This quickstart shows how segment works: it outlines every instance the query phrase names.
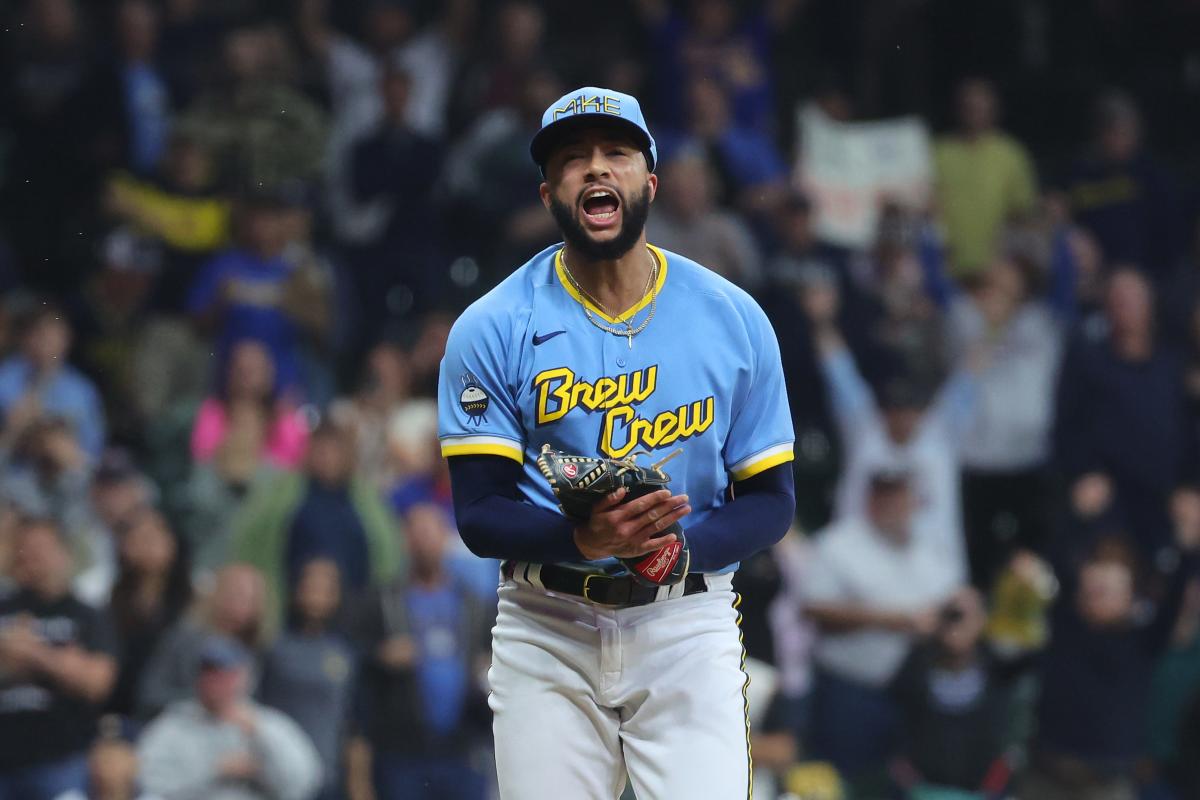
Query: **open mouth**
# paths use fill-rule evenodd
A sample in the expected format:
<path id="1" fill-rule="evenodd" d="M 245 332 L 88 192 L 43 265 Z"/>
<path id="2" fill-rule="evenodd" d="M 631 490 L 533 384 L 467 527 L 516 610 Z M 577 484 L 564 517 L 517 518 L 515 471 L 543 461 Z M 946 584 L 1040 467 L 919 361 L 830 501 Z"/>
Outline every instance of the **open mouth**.
<path id="1" fill-rule="evenodd" d="M 603 227 L 613 223 L 617 219 L 620 203 L 618 195 L 611 190 L 603 188 L 589 189 L 584 195 L 580 204 L 584 215 L 588 222 L 597 227 Z"/>

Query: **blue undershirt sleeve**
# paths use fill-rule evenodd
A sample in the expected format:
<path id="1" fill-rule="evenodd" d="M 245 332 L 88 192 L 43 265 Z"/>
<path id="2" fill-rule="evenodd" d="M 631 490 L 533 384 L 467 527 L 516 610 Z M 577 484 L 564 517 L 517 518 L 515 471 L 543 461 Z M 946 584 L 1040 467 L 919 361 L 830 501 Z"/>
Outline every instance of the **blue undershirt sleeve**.
<path id="1" fill-rule="evenodd" d="M 795 509 L 794 479 L 790 463 L 782 463 L 733 484 L 734 499 L 716 510 L 702 521 L 685 529 L 691 556 L 690 572 L 702 572 L 718 570 L 771 546 L 783 537 L 793 522 Z"/>
<path id="2" fill-rule="evenodd" d="M 517 488 L 523 469 L 522 465 L 506 457 L 494 455 L 460 455 L 448 457 L 456 521 L 460 535 L 471 553 L 484 558 L 510 559 L 540 563 L 586 560 L 575 545 L 573 535 L 575 524 L 562 514 L 532 505 L 521 498 Z"/>

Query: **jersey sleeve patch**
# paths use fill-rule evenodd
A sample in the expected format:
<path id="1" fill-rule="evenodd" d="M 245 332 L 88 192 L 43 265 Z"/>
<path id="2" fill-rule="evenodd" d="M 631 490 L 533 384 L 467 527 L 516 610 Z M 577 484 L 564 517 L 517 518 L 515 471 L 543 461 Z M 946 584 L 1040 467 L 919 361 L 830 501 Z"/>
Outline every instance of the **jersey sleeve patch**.
<path id="1" fill-rule="evenodd" d="M 524 452 L 520 443 L 503 437 L 482 435 L 447 437 L 441 439 L 441 453 L 443 457 L 466 455 L 496 455 L 511 458 L 520 464 L 524 464 Z"/>
<path id="2" fill-rule="evenodd" d="M 789 441 L 768 448 L 746 458 L 731 467 L 729 471 L 734 481 L 740 481 L 751 477 L 779 464 L 794 460 L 793 443 Z"/>
<path id="3" fill-rule="evenodd" d="M 470 372 L 464 372 L 460 377 L 462 389 L 458 397 L 459 407 L 466 416 L 467 424 L 474 425 L 487 422 L 486 415 L 491 399 L 487 392 L 481 387 L 479 378 Z"/>

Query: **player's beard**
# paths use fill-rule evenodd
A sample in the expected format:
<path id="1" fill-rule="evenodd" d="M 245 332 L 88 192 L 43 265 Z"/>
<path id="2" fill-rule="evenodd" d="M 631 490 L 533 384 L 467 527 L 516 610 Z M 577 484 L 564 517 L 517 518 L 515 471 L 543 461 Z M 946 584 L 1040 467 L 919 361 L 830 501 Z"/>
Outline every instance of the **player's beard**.
<path id="1" fill-rule="evenodd" d="M 622 216 L 621 227 L 616 237 L 606 241 L 597 241 L 592 238 L 577 217 L 576 208 L 563 203 L 556 198 L 551 199 L 550 210 L 571 249 L 589 260 L 602 261 L 615 260 L 626 254 L 638 241 L 643 231 L 649 213 L 649 183 L 640 192 L 627 198 L 620 194 Z"/>

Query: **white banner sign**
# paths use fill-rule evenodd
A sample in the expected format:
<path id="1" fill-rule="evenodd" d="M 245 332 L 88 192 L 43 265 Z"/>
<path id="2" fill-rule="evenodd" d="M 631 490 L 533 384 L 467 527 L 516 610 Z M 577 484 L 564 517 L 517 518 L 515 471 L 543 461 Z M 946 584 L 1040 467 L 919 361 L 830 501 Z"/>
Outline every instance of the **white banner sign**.
<path id="1" fill-rule="evenodd" d="M 813 105 L 799 111 L 799 143 L 795 179 L 814 202 L 816 234 L 827 241 L 851 247 L 867 247 L 873 242 L 880 208 L 884 202 L 895 202 L 908 207 L 921 208 L 927 205 L 931 190 L 932 170 L 930 135 L 923 121 L 914 116 L 881 121 L 845 123 L 834 121 Z"/>

